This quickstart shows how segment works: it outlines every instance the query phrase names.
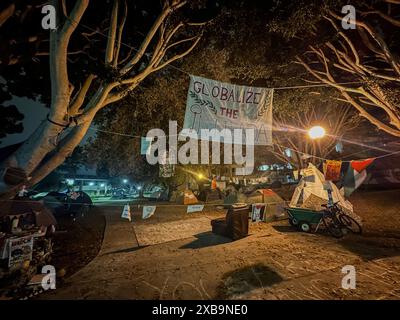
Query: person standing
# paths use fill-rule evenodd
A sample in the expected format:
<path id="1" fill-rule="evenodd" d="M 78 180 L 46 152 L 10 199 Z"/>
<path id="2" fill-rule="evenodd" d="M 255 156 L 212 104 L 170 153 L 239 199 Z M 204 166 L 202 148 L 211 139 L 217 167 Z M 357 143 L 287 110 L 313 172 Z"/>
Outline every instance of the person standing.
<path id="1" fill-rule="evenodd" d="M 217 188 L 217 183 L 216 176 L 213 176 L 211 183 L 211 190 L 216 190 Z"/>

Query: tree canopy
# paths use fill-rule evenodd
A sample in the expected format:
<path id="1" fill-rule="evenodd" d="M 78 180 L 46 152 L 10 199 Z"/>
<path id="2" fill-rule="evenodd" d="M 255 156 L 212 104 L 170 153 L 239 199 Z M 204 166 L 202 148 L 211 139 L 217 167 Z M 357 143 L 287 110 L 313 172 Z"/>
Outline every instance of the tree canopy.
<path id="1" fill-rule="evenodd" d="M 306 85 L 307 71 L 296 63 L 296 56 L 304 53 L 308 45 L 319 45 L 321 40 L 310 35 L 306 41 L 277 32 L 277 24 L 274 31 L 269 28 L 279 8 L 271 6 L 262 10 L 248 7 L 244 10 L 240 2 L 235 5 L 231 4 L 221 7 L 221 12 L 206 31 L 198 46 L 187 56 L 178 63 L 163 70 L 164 77 L 149 77 L 138 89 L 135 95 L 124 100 L 117 109 L 105 109 L 95 121 L 98 128 L 108 132 L 98 132 L 95 140 L 87 146 L 93 163 L 101 163 L 111 169 L 111 173 L 118 174 L 128 172 L 143 172 L 142 168 L 146 167 L 146 174 L 157 174 L 157 167 L 150 167 L 140 153 L 140 136 L 145 136 L 148 130 L 158 127 L 168 132 L 168 120 L 178 120 L 178 126 L 182 127 L 189 79 L 188 74 L 192 74 L 231 83 L 264 87 L 278 87 Z M 256 152 L 259 158 L 264 160 L 271 156 L 271 151 L 285 162 L 290 162 L 296 167 L 301 165 L 296 157 L 289 159 L 284 157 L 284 146 L 306 153 L 312 153 L 311 146 L 303 146 L 304 132 L 310 124 L 305 119 L 313 113 L 314 121 L 324 121 L 333 134 L 338 134 L 338 139 L 329 139 L 322 147 L 326 156 L 340 137 L 350 128 L 354 126 L 354 112 L 344 103 L 333 98 L 339 96 L 333 88 L 312 88 L 285 90 L 275 90 L 273 110 L 276 123 L 274 137 L 275 145 L 272 149 L 267 147 L 257 147 Z M 288 141 L 287 134 L 283 134 L 280 128 L 297 128 L 292 141 Z M 333 116 L 342 115 L 336 121 L 328 120 L 327 115 Z M 116 134 L 112 132 L 136 136 L 132 137 Z M 304 121 L 299 124 L 298 117 L 303 117 Z M 247 32 L 243 32 L 244 25 Z"/>
<path id="2" fill-rule="evenodd" d="M 305 1 L 275 0 L 262 2 L 249 0 L 191 1 L 136 1 L 110 0 L 99 6 L 97 2 L 87 0 L 65 1 L 52 0 L 59 13 L 58 29 L 49 33 L 40 28 L 40 1 L 29 2 L 6 0 L 0 6 L 1 52 L 0 56 L 1 82 L 0 99 L 9 100 L 10 96 L 23 96 L 41 101 L 49 107 L 49 119 L 5 162 L 4 167 L 18 168 L 23 178 L 35 183 L 59 166 L 79 144 L 86 133 L 97 129 L 97 134 L 87 151 L 88 159 L 104 172 L 152 175 L 155 169 L 147 165 L 139 154 L 140 138 L 150 129 L 156 127 L 167 130 L 168 120 L 176 120 L 182 126 L 189 73 L 234 84 L 274 88 L 293 87 L 293 90 L 274 90 L 274 115 L 280 127 L 296 127 L 302 131 L 311 123 L 299 122 L 299 116 L 317 121 L 336 111 L 347 119 L 331 125 L 338 137 L 346 133 L 348 127 L 354 124 L 355 115 L 359 115 L 383 131 L 398 136 L 398 70 L 397 0 L 357 1 L 357 30 L 344 30 L 339 29 L 342 6 L 348 1 L 321 0 Z M 13 106 L 9 107 L 3 134 L 21 131 L 21 116 Z M 312 151 L 307 147 L 299 145 L 304 133 L 296 135 L 299 143 L 294 143 L 299 153 Z M 259 154 L 272 151 L 281 155 L 283 150 L 276 144 L 273 149 L 264 148 Z M 297 88 L 307 84 L 318 86 L 305 89 Z M 277 130 L 275 141 L 282 141 Z M 287 138 L 281 145 L 290 146 Z M 2 184 L 2 191 L 10 187 Z M 342 82 L 351 83 L 343 87 Z"/>

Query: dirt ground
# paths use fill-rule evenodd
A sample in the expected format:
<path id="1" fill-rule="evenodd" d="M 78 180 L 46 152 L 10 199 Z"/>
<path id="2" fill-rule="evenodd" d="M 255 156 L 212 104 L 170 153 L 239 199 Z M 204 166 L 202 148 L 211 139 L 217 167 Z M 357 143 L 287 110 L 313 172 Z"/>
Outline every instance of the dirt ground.
<path id="1" fill-rule="evenodd" d="M 65 279 L 65 283 L 53 291 L 41 295 L 39 299 L 400 299 L 400 190 L 376 192 L 358 192 L 351 199 L 356 211 L 363 219 L 364 236 L 350 236 L 337 240 L 323 233 L 313 234 L 300 233 L 288 225 L 287 221 L 268 223 L 251 223 L 249 237 L 233 242 L 211 232 L 210 219 L 223 216 L 226 212 L 208 206 L 203 213 L 186 214 L 184 206 L 159 206 L 154 216 L 147 220 L 141 220 L 141 209 L 131 205 L 134 217 L 131 223 L 120 218 L 122 206 L 101 206 L 98 213 L 105 215 L 107 222 L 102 247 L 96 258 L 75 274 Z M 347 265 L 355 266 L 357 289 L 346 290 L 341 287 L 343 275 L 342 268 Z"/>
<path id="2" fill-rule="evenodd" d="M 71 276 L 95 258 L 100 250 L 102 244 L 105 227 L 105 219 L 99 208 L 93 207 L 86 216 L 74 222 L 70 218 L 59 221 L 60 226 L 56 229 L 59 229 L 53 237 L 53 253 L 51 262 L 59 273 L 66 277 Z"/>
<path id="3" fill-rule="evenodd" d="M 400 239 L 400 190 L 392 190 L 390 191 L 360 191 L 353 194 L 349 199 L 352 203 L 355 211 L 363 218 L 364 234 L 367 237 L 374 237 L 388 240 L 393 239 Z"/>

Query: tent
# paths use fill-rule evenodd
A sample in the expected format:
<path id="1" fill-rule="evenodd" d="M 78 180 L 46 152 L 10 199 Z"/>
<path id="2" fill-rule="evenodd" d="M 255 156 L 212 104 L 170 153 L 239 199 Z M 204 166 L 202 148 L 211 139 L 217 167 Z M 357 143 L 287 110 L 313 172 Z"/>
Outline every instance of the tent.
<path id="1" fill-rule="evenodd" d="M 262 220 L 267 222 L 269 221 L 273 221 L 277 219 L 281 219 L 286 217 L 284 209 L 285 202 L 276 192 L 271 189 L 258 189 L 247 195 L 243 194 L 239 194 L 239 200 L 251 205 L 252 211 L 256 208 L 264 208 L 263 211 L 264 211 Z"/>
<path id="2" fill-rule="evenodd" d="M 323 209 L 322 204 L 328 204 L 328 198 L 327 185 L 332 191 L 332 197 L 334 202 L 338 202 L 338 206 L 342 207 L 342 210 L 349 214 L 353 213 L 353 205 L 343 197 L 335 184 L 330 181 L 325 181 L 324 175 L 313 165 L 310 162 L 308 168 L 302 170 L 301 173 L 302 177 L 299 182 L 295 190 L 289 205 L 291 207 L 307 208 L 313 210 L 318 211 Z"/>
<path id="3" fill-rule="evenodd" d="M 276 204 L 279 203 L 283 203 L 284 201 L 280 196 L 271 189 L 257 189 L 257 190 L 247 195 L 246 194 L 244 199 L 239 194 L 239 200 L 245 200 L 243 201 L 249 204 L 258 203 Z"/>
<path id="4" fill-rule="evenodd" d="M 243 203 L 252 204 L 256 203 L 277 204 L 284 203 L 284 200 L 275 192 L 271 189 L 258 189 L 248 194 L 236 191 L 231 191 L 228 196 L 225 197 L 224 201 L 224 205 L 228 205 L 236 203 Z"/>
<path id="5" fill-rule="evenodd" d="M 198 199 L 197 198 L 191 190 L 186 190 L 184 191 L 179 193 L 176 197 L 176 203 L 180 204 L 189 205 L 198 203 Z"/>
<path id="6" fill-rule="evenodd" d="M 266 221 L 274 220 L 279 217 L 283 217 L 284 213 L 284 209 L 285 202 L 280 196 L 271 189 L 258 189 L 248 194 L 245 194 L 241 192 L 234 191 L 230 192 L 228 196 L 224 200 L 224 207 L 229 208 L 232 204 L 239 203 L 244 203 L 252 205 L 251 207 L 256 206 L 262 206 L 264 211 L 264 216 L 263 220 Z"/>
<path id="7" fill-rule="evenodd" d="M 73 192 L 69 194 L 67 198 L 68 212 L 75 215 L 79 214 L 83 217 L 89 210 L 92 207 L 93 203 L 91 197 L 86 193 L 82 191 L 76 191 L 78 192 Z"/>
<path id="8" fill-rule="evenodd" d="M 204 200 L 208 203 L 220 203 L 223 198 L 223 196 L 222 192 L 218 189 L 213 189 L 215 190 L 207 190 L 206 195 L 206 200 Z"/>
<path id="9" fill-rule="evenodd" d="M 227 207 L 231 205 L 239 202 L 238 197 L 238 193 L 239 192 L 235 191 L 230 193 L 224 198 L 224 206 L 228 206 Z"/>

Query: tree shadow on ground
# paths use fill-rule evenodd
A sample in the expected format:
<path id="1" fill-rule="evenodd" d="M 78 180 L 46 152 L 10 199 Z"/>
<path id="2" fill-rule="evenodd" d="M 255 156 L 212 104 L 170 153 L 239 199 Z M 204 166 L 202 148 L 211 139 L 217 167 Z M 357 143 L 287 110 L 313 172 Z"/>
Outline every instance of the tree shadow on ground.
<path id="1" fill-rule="evenodd" d="M 372 232 L 368 230 L 361 235 L 355 235 L 350 232 L 340 239 L 334 239 L 322 225 L 314 235 L 322 238 L 323 239 L 327 239 L 338 242 L 338 244 L 348 251 L 358 256 L 365 261 L 373 260 L 386 257 L 396 256 L 400 255 L 400 234 L 383 230 L 379 232 Z M 297 232 L 306 235 L 292 226 L 288 225 L 278 225 L 273 227 L 277 232 L 288 233 Z"/>
<path id="2" fill-rule="evenodd" d="M 206 232 L 194 235 L 197 239 L 191 242 L 180 247 L 180 249 L 196 249 L 208 247 L 227 243 L 232 242 L 232 240 L 228 238 L 215 234 L 210 231 Z"/>
<path id="3" fill-rule="evenodd" d="M 340 245 L 347 250 L 357 255 L 365 261 L 373 260 L 381 258 L 389 257 L 398 256 L 400 255 L 400 240 L 395 238 L 387 237 L 373 237 L 366 235 L 351 235 L 351 234 L 340 240 Z"/>
<path id="4" fill-rule="evenodd" d="M 269 267 L 261 263 L 257 263 L 249 266 L 234 270 L 223 275 L 222 282 L 218 287 L 215 299 L 230 299 L 236 296 L 244 294 L 258 288 L 266 288 L 284 280 L 280 275 Z"/>
<path id="5" fill-rule="evenodd" d="M 134 252 L 143 248 L 147 247 L 147 245 L 143 245 L 145 246 L 137 246 L 129 248 L 122 249 L 109 252 L 103 254 L 103 256 L 112 254 L 125 253 L 129 253 Z"/>

